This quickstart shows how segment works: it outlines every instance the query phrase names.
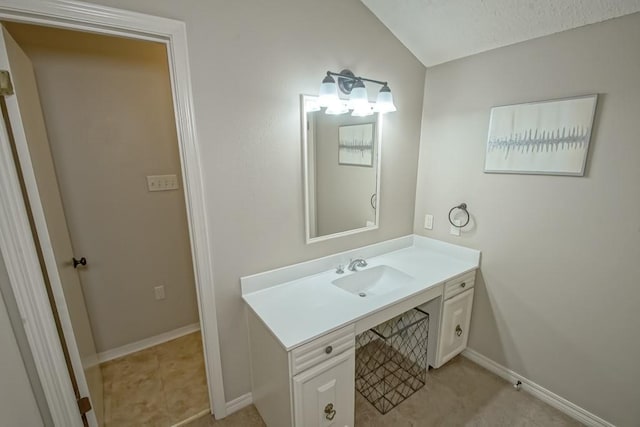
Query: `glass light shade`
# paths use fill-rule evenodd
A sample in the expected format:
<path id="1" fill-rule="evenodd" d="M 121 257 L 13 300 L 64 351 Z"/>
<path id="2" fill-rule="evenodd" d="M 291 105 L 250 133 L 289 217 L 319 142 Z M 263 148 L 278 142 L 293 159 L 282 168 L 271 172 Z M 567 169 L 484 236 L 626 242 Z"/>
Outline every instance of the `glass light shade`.
<path id="1" fill-rule="evenodd" d="M 334 115 L 338 115 L 343 114 L 348 112 L 349 110 L 346 104 L 343 102 L 339 100 L 338 102 L 335 102 L 326 109 L 325 114 Z"/>
<path id="2" fill-rule="evenodd" d="M 353 85 L 350 95 L 349 103 L 348 108 L 356 110 L 362 109 L 369 105 L 368 96 L 365 86 L 361 80 L 356 80 Z"/>
<path id="3" fill-rule="evenodd" d="M 354 109 L 351 115 L 357 117 L 362 117 L 369 116 L 374 114 L 374 112 L 371 105 L 368 103 L 365 105 L 359 106 L 358 108 Z"/>
<path id="4" fill-rule="evenodd" d="M 320 87 L 318 99 L 318 103 L 320 107 L 328 107 L 334 104 L 339 102 L 338 89 L 335 80 L 331 76 L 327 75 L 323 80 Z"/>
<path id="5" fill-rule="evenodd" d="M 374 111 L 382 113 L 395 112 L 396 108 L 393 102 L 393 98 L 389 88 L 386 84 L 385 86 L 383 86 L 378 94 L 375 106 L 374 107 Z"/>
<path id="6" fill-rule="evenodd" d="M 321 109 L 318 103 L 317 99 L 311 99 L 307 98 L 305 101 L 305 112 L 311 112 L 320 111 Z"/>

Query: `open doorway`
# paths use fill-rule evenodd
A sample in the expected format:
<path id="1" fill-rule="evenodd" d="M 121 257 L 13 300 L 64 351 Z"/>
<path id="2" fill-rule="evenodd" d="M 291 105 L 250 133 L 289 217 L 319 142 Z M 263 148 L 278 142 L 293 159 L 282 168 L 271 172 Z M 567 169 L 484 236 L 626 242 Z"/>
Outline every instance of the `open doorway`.
<path id="1" fill-rule="evenodd" d="M 29 25 L 8 23 L 6 36 L 13 39 L 33 65 L 48 136 L 48 146 L 29 147 L 49 237 L 38 230 L 38 240 L 50 239 L 65 299 L 53 299 L 70 311 L 68 321 L 60 321 L 62 332 L 70 326 L 74 335 L 62 337 L 78 346 L 97 424 L 122 425 L 151 422 L 157 425 L 172 425 L 210 409 L 201 340 L 198 334 L 198 313 L 178 148 L 165 46 L 161 44 Z M 56 243 L 66 231 L 69 243 Z"/>

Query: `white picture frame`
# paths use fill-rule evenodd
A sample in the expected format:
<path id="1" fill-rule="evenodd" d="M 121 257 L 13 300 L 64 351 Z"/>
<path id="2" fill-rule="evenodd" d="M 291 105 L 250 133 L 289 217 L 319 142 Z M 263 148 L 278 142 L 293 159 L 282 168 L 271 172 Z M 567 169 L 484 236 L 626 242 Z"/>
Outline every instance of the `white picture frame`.
<path id="1" fill-rule="evenodd" d="M 485 173 L 532 174 L 578 176 L 584 176 L 597 102 L 597 94 L 576 97 L 492 107 L 485 154 Z"/>

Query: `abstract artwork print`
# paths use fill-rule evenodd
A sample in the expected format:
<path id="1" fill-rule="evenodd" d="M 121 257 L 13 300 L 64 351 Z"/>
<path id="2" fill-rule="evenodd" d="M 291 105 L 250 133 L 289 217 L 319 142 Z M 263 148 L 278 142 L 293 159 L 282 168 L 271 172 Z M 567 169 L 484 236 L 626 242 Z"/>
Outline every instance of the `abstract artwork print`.
<path id="1" fill-rule="evenodd" d="M 597 94 L 574 98 L 519 104 L 492 108 L 486 149 L 485 172 L 492 173 L 513 173 L 584 176 L 597 99 Z"/>

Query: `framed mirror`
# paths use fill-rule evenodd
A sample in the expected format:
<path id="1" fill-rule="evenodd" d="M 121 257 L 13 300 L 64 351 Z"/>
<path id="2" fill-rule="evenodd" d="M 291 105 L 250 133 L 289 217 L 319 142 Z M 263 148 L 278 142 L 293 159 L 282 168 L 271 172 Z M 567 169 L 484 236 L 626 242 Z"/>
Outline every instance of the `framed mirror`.
<path id="1" fill-rule="evenodd" d="M 338 115 L 326 114 L 324 109 L 319 109 L 316 96 L 301 95 L 301 112 L 305 208 L 306 243 L 311 243 L 379 228 L 379 215 L 382 114 L 375 114 L 364 117 L 355 117 L 347 113 Z"/>

